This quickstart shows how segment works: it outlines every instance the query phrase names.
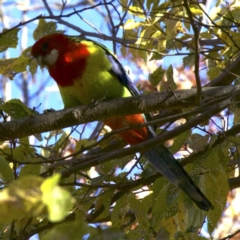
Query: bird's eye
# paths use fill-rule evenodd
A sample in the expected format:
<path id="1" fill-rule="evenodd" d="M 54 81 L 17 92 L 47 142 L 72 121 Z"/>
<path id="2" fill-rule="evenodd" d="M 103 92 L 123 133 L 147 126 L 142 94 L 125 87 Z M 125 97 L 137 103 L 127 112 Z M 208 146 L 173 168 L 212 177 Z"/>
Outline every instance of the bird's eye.
<path id="1" fill-rule="evenodd" d="M 45 43 L 42 45 L 43 49 L 48 49 L 49 48 L 49 44 L 47 43 Z"/>

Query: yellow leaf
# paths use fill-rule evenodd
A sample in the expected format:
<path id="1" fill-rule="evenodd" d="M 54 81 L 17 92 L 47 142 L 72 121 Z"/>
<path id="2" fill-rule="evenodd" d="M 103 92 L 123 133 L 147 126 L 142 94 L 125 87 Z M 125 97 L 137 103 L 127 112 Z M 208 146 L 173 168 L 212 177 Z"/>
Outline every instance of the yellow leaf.
<path id="1" fill-rule="evenodd" d="M 61 175 L 60 174 L 56 174 L 51 177 L 47 178 L 42 184 L 40 188 L 42 192 L 42 199 L 43 203 L 47 206 L 49 216 L 48 216 L 50 221 L 54 222 L 58 222 L 62 220 L 66 217 L 68 213 L 71 209 L 75 200 L 71 197 L 70 193 L 58 185 L 58 183 L 60 180 Z"/>
<path id="2" fill-rule="evenodd" d="M 132 19 L 128 19 L 124 25 L 124 29 L 126 30 L 129 29 L 127 30 L 131 29 L 135 29 L 143 25 L 143 23 L 141 22 L 137 22 Z"/>
<path id="3" fill-rule="evenodd" d="M 130 13 L 140 18 L 146 18 L 146 17 L 143 11 L 140 7 L 134 6 L 130 6 L 128 10 L 129 12 Z"/>
<path id="4" fill-rule="evenodd" d="M 197 15 L 202 15 L 202 10 L 198 8 L 192 7 L 190 7 L 190 12 L 191 10 L 192 14 Z"/>
<path id="5" fill-rule="evenodd" d="M 1 215 L 0 222 L 6 223 L 15 220 L 23 219 L 25 217 L 32 217 L 37 215 L 41 213 L 44 207 L 44 206 L 41 202 L 41 197 L 40 186 L 43 180 L 43 179 L 37 176 L 27 176 L 15 181 L 14 181 L 7 187 L 0 192 L 0 209 Z"/>

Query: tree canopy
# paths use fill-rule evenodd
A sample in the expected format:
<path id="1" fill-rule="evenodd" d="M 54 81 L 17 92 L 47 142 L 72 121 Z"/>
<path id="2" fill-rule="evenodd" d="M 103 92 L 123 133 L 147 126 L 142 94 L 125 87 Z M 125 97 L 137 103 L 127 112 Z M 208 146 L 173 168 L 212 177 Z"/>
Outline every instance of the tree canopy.
<path id="1" fill-rule="evenodd" d="M 37 2 L 21 3 L 14 1 L 5 1 L 1 2 L 0 67 L 2 93 L 0 107 L 1 118 L 0 127 L 0 180 L 2 189 L 0 193 L 0 238 L 21 240 L 33 237 L 40 239 L 206 239 L 212 238 L 234 239 L 239 232 L 239 208 L 236 203 L 239 199 L 240 178 L 239 173 L 239 119 L 240 31 L 240 6 L 237 0 L 229 1 L 145 0 L 61 1 L 43 0 Z M 129 98 L 95 102 L 69 109 L 61 109 L 62 104 L 54 84 L 47 71 L 40 69 L 30 53 L 32 44 L 41 37 L 56 32 L 62 32 L 73 35 L 80 35 L 103 43 L 116 55 L 136 84 L 142 95 Z M 164 143 L 215 207 L 207 213 L 201 210 L 182 192 L 160 175 L 146 160 L 141 154 L 145 150 L 160 143 Z M 100 121 L 111 116 L 135 114 L 136 113 L 151 113 L 152 118 L 147 124 L 152 125 L 158 134 L 155 138 L 135 146 L 129 146 Z M 225 222 L 225 217 L 232 220 L 229 227 Z M 48 111 L 48 107 L 56 109 Z"/>

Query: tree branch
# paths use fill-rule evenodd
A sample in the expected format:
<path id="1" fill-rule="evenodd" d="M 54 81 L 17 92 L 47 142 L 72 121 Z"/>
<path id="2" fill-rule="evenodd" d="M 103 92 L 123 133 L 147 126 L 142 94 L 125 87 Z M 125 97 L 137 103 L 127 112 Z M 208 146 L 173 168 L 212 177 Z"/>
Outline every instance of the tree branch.
<path id="1" fill-rule="evenodd" d="M 193 15 L 190 9 L 188 2 L 188 0 L 184 0 L 184 6 L 187 12 L 190 22 L 191 25 L 194 33 L 194 40 L 195 58 L 195 67 L 194 71 L 195 75 L 197 89 L 196 100 L 197 103 L 200 103 L 201 99 L 201 83 L 199 73 L 199 63 L 200 59 L 199 52 L 199 31 L 195 21 L 194 20 Z"/>
<path id="2" fill-rule="evenodd" d="M 87 168 L 91 166 L 95 166 L 115 158 L 123 157 L 136 152 L 142 152 L 160 143 L 164 143 L 167 139 L 173 138 L 179 135 L 179 132 L 184 132 L 199 124 L 225 108 L 229 105 L 229 100 L 224 101 L 224 102 L 214 106 L 209 109 L 195 118 L 192 119 L 187 122 L 186 123 L 175 128 L 174 131 L 165 132 L 159 135 L 154 138 L 144 142 L 140 144 L 135 145 L 128 148 L 117 150 L 101 155 L 102 156 L 97 155 L 95 158 L 91 156 L 84 156 L 84 158 L 75 159 L 67 161 L 68 165 L 70 162 L 79 163 L 73 167 L 71 167 L 63 172 L 62 175 L 63 177 L 67 177 L 71 174 L 83 169 Z M 66 161 L 61 161 L 57 163 L 52 165 L 53 168 L 59 165 L 66 164 Z"/>
<path id="3" fill-rule="evenodd" d="M 177 109 L 193 107 L 197 104 L 193 102 L 196 94 L 196 89 L 191 89 L 189 90 L 178 90 L 174 91 L 174 97 L 171 92 L 164 92 L 118 99 L 91 104 L 62 110 L 50 113 L 30 116 L 25 118 L 14 120 L 8 122 L 0 123 L 0 141 L 4 141 L 36 134 L 48 131 L 56 130 L 76 125 L 98 120 L 101 121 L 109 117 L 116 116 L 121 116 L 139 113 L 143 113 L 155 111 L 160 111 L 166 109 Z M 227 86 L 229 87 L 208 88 L 204 88 L 202 92 L 203 104 L 219 97 L 221 102 L 223 96 L 233 95 L 233 92 L 238 93 L 235 95 L 240 95 L 240 86 Z"/>

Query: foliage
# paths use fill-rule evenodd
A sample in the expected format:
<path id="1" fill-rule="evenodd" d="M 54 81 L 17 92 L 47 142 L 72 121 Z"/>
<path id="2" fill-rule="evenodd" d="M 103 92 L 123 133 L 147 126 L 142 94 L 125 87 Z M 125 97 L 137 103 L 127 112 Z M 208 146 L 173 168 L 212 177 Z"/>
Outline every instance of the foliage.
<path id="1" fill-rule="evenodd" d="M 157 109 L 165 110 L 153 112 L 154 125 L 162 141 L 167 141 L 170 151 L 181 156 L 180 163 L 184 165 L 188 173 L 213 204 L 215 209 L 206 213 L 201 210 L 182 192 L 157 173 L 136 151 L 141 152 L 141 147 L 124 148 L 125 143 L 107 127 L 100 125 L 86 124 L 66 129 L 58 129 L 59 119 L 66 123 L 64 113 L 55 112 L 41 116 L 45 120 L 29 126 L 30 121 L 40 116 L 38 94 L 34 95 L 37 103 L 34 107 L 30 107 L 30 89 L 40 81 L 39 93 L 45 91 L 44 79 L 45 75 L 39 72 L 36 61 L 31 58 L 30 47 L 22 49 L 18 57 L 7 58 L 4 54 L 0 60 L 0 70 L 2 85 L 5 93 L 6 78 L 13 80 L 21 88 L 22 96 L 8 100 L 4 94 L 0 106 L 3 134 L 1 138 L 0 165 L 0 177 L 2 188 L 0 195 L 0 237 L 4 239 L 27 239 L 36 234 L 41 239 L 119 239 L 206 239 L 198 231 L 206 227 L 209 234 L 213 237 L 226 206 L 229 190 L 240 186 L 239 177 L 233 174 L 238 164 L 239 129 L 238 82 L 239 69 L 240 9 L 236 1 L 217 1 L 211 4 L 211 9 L 207 9 L 207 1 L 157 1 L 151 0 L 131 1 L 127 0 L 115 1 L 85 1 L 78 3 L 44 1 L 33 11 L 28 5 L 24 11 L 35 17 L 4 29 L 0 35 L 0 53 L 21 45 L 22 41 L 19 32 L 24 36 L 24 28 L 29 28 L 28 38 L 34 41 L 50 33 L 74 30 L 76 35 L 82 35 L 111 41 L 113 50 L 123 62 L 126 61 L 133 66 L 132 74 L 139 77 L 137 84 L 144 95 L 157 90 L 163 98 Z M 108 21 L 103 33 L 100 32 L 101 26 L 96 26 L 85 19 L 86 11 Z M 34 137 L 19 129 L 15 123 L 20 123 L 30 128 Z M 190 96 L 187 91 L 179 90 L 188 86 L 196 88 L 195 94 Z M 182 57 L 182 66 L 176 67 L 175 62 L 176 57 Z M 150 102 L 138 107 L 147 112 Z M 49 116 L 54 116 L 55 124 L 48 124 Z M 148 76 L 139 73 L 139 67 L 146 71 Z M 221 125 L 221 119 L 227 119 L 226 126 Z M 234 84 L 235 88 L 230 93 L 226 91 Z M 36 15 L 44 8 L 46 14 Z M 76 119 L 78 114 L 76 109 L 72 114 Z M 45 126 L 47 125 L 48 133 L 42 133 Z M 95 103 L 88 108 L 93 109 L 99 103 Z M 14 137 L 8 137 L 8 133 L 14 132 Z M 37 27 L 30 24 L 37 20 Z M 111 111 L 103 111 L 105 117 Z M 226 88 L 213 88 L 217 86 L 226 86 Z M 121 59 L 120 51 L 126 60 Z M 142 78 L 148 78 L 148 82 Z"/>

